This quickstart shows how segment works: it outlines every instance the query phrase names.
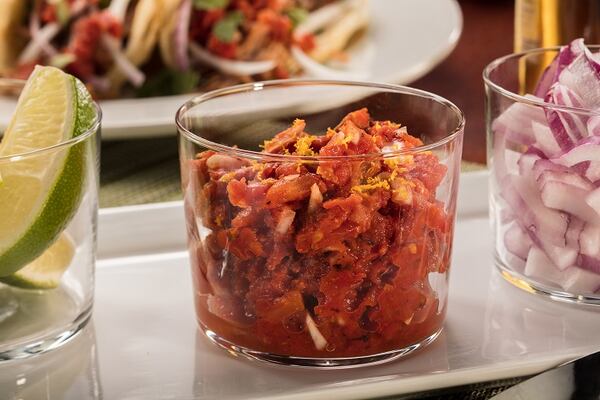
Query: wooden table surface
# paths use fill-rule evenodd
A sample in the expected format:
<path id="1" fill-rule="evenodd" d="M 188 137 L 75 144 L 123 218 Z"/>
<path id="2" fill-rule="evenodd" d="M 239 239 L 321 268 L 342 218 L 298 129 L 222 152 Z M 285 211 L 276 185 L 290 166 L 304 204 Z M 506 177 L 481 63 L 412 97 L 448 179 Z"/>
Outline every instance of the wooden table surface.
<path id="1" fill-rule="evenodd" d="M 464 18 L 462 35 L 456 48 L 446 60 L 427 75 L 410 85 L 415 87 L 436 93 L 454 102 L 466 114 L 466 124 L 463 159 L 469 161 L 484 163 L 486 157 L 485 152 L 484 91 L 482 77 L 482 71 L 489 62 L 498 57 L 513 52 L 514 0 L 459 0 L 463 13 Z"/>

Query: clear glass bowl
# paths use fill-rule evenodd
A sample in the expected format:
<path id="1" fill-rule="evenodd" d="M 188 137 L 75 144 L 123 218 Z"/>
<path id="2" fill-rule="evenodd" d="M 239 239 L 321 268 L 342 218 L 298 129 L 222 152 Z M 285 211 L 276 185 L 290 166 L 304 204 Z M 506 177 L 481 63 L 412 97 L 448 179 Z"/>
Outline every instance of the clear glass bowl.
<path id="1" fill-rule="evenodd" d="M 594 212 L 585 205 L 585 191 L 562 183 L 563 178 L 589 186 L 591 191 L 599 182 L 588 178 L 598 162 L 590 160 L 570 169 L 560 165 L 556 161 L 565 151 L 552 143 L 554 134 L 550 128 L 550 122 L 562 124 L 580 124 L 585 129 L 587 121 L 600 116 L 600 111 L 552 104 L 526 94 L 533 92 L 545 65 L 549 64 L 558 53 L 559 48 L 547 48 L 505 56 L 490 63 L 483 72 L 486 94 L 486 116 L 488 155 L 488 165 L 490 169 L 490 214 L 494 235 L 496 267 L 509 282 L 529 292 L 546 295 L 553 299 L 584 304 L 600 304 L 600 245 L 594 241 L 596 231 L 600 241 L 600 225 L 594 221 Z M 556 201 L 568 203 L 570 212 Z M 599 51 L 598 46 L 587 46 L 593 51 Z"/>
<path id="2" fill-rule="evenodd" d="M 41 249 L 37 243 L 31 243 L 30 252 L 44 251 L 33 263 L 42 266 L 60 259 L 68 263 L 68 267 L 62 276 L 58 287 L 50 289 L 24 289 L 16 286 L 0 283 L 0 362 L 25 358 L 57 348 L 70 340 L 89 320 L 93 302 L 96 241 L 96 227 L 98 203 L 98 151 L 101 113 L 96 105 L 97 118 L 91 129 L 74 138 L 56 145 L 25 153 L 0 157 L 0 176 L 4 177 L 0 190 L 5 195 L 10 192 L 12 204 L 27 204 L 31 202 L 30 196 L 18 188 L 22 187 L 19 181 L 10 178 L 33 163 L 49 163 L 67 156 L 71 162 L 69 172 L 61 175 L 65 184 L 59 184 L 63 191 L 53 193 L 44 209 L 52 209 L 53 215 L 67 222 L 64 226 L 52 227 L 49 223 L 38 228 L 45 229 L 61 229 L 57 240 L 47 249 Z M 23 86 L 23 81 L 0 80 L 0 91 L 17 96 Z M 0 243 L 11 233 L 0 231 Z M 7 211 L 1 210 L 2 214 L 6 218 Z"/>
<path id="3" fill-rule="evenodd" d="M 432 342 L 440 332 L 444 321 L 464 123 L 463 114 L 450 102 L 433 94 L 400 86 L 342 82 L 297 80 L 256 83 L 224 89 L 198 96 L 180 107 L 176 120 L 180 134 L 180 154 L 189 247 L 198 323 L 208 338 L 228 351 L 254 359 L 286 365 L 340 368 L 395 359 Z M 394 148 L 388 152 L 336 156 L 317 154 L 307 147 L 300 155 L 261 153 L 261 146 L 276 147 L 275 142 L 266 142 L 287 127 L 306 124 L 305 131 L 320 135 L 337 126 L 345 115 L 366 106 L 373 120 L 397 122 L 424 143 L 410 150 Z"/>

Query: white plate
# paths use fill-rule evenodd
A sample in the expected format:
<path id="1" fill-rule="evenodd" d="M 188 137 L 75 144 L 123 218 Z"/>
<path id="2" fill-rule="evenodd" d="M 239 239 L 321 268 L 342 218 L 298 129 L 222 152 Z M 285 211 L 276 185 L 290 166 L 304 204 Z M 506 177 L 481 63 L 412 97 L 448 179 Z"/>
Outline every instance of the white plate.
<path id="1" fill-rule="evenodd" d="M 235 358 L 210 344 L 196 329 L 185 241 L 181 202 L 103 210 L 100 217 L 100 240 L 96 300 L 92 325 L 63 349 L 23 362 L 14 362 L 0 366 L 0 388 L 7 399 L 157 399 L 264 399 L 303 400 L 324 398 L 332 400 L 373 398 L 537 373 L 571 358 L 596 350 L 600 347 L 600 319 L 597 312 L 549 301 L 513 288 L 492 270 L 491 237 L 487 215 L 487 176 L 484 172 L 462 175 L 459 214 L 456 229 L 447 321 L 442 335 L 429 348 L 406 359 L 381 366 L 341 371 L 304 370 L 267 366 Z"/>
<path id="2" fill-rule="evenodd" d="M 462 29 L 462 16 L 459 5 L 453 0 L 371 0 L 371 23 L 367 36 L 353 48 L 350 55 L 351 67 L 365 80 L 403 84 L 409 83 L 424 75 L 445 58 L 454 49 Z M 145 99 L 121 99 L 100 102 L 104 114 L 102 132 L 103 139 L 126 139 L 170 135 L 175 132 L 174 118 L 177 108 L 190 98 L 190 94 L 186 95 L 149 98 Z M 7 125 L 15 105 L 14 99 L 0 98 L 0 130 Z"/>

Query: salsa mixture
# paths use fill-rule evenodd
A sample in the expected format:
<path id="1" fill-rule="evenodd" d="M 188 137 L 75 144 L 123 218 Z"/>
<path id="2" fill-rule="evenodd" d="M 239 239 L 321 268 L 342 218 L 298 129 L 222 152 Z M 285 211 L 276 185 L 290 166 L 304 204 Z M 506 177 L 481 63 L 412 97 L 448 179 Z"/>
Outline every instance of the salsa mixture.
<path id="1" fill-rule="evenodd" d="M 249 161 L 210 151 L 199 153 L 189 166 L 191 179 L 187 182 L 186 207 L 198 318 L 202 325 L 228 341 L 252 350 L 284 355 L 312 357 L 338 357 L 368 355 L 402 348 L 425 339 L 441 328 L 445 311 L 445 295 L 438 295 L 431 280 L 432 273 L 445 279 L 450 260 L 453 226 L 452 212 L 446 213 L 444 204 L 436 199 L 436 190 L 446 175 L 447 169 L 431 151 L 397 152 L 421 146 L 423 142 L 407 133 L 406 127 L 390 121 L 373 121 L 365 108 L 346 115 L 339 125 L 320 136 L 307 133 L 305 121 L 299 120 L 264 144 L 264 154 L 304 156 L 347 156 L 343 159 L 278 158 L 274 161 Z"/>

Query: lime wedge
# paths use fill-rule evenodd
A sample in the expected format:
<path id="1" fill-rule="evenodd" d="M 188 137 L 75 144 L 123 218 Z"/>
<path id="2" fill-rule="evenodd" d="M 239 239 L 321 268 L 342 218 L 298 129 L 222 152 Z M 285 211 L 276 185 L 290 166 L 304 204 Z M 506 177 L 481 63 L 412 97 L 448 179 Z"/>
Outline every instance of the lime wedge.
<path id="1" fill-rule="evenodd" d="M 2 181 L 0 188 L 0 277 L 9 276 L 35 260 L 56 241 L 76 211 L 82 196 L 86 173 L 85 149 L 87 140 L 68 147 L 53 151 L 46 151 L 0 163 L 0 174 Z M 17 104 L 17 108 L 0 144 L 0 157 L 30 152 L 62 143 L 89 130 L 95 124 L 96 114 L 90 95 L 80 81 L 56 68 L 37 66 L 26 84 Z"/>
<path id="2" fill-rule="evenodd" d="M 63 274 L 70 265 L 75 252 L 75 246 L 71 238 L 64 232 L 42 255 L 26 266 L 9 276 L 0 278 L 0 282 L 14 286 L 29 289 L 50 289 L 55 288 L 60 284 L 60 280 Z"/>

